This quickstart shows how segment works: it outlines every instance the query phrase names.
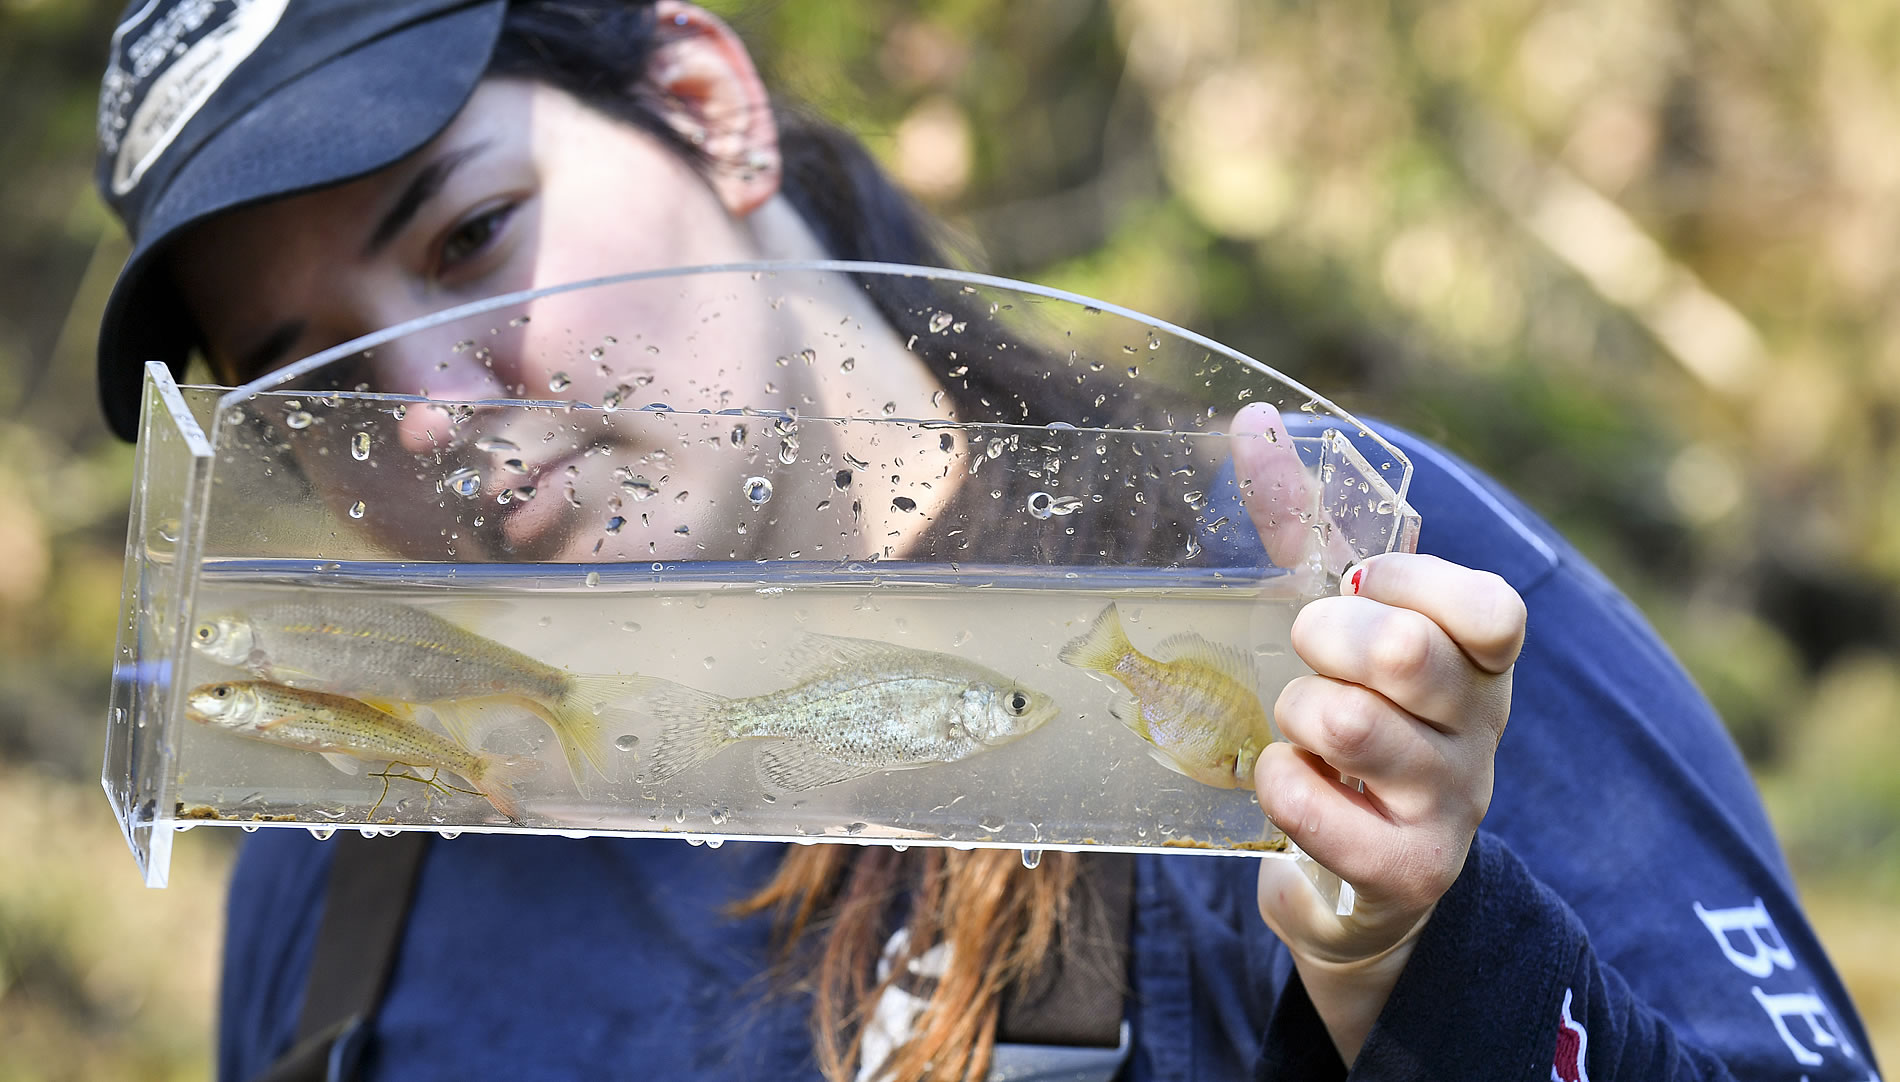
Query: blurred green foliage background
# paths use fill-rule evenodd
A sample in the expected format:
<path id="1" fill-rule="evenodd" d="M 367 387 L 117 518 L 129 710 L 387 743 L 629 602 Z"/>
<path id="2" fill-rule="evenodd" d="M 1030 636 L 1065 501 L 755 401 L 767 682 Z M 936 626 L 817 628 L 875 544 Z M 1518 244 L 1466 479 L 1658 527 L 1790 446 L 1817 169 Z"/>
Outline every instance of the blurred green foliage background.
<path id="1" fill-rule="evenodd" d="M 1900 511 L 1900 6 L 1786 0 L 1442 0 L 1433 4 L 1130 0 L 748 3 L 720 2 L 782 92 L 857 132 L 917 198 L 945 218 L 972 267 L 1096 295 L 1201 331 L 1277 366 L 1349 408 L 1439 440 L 1504 481 L 1567 533 L 1647 612 L 1723 713 L 1757 774 L 1815 920 L 1891 1067 L 1900 1051 Z M 98 419 L 91 368 L 98 311 L 127 247 L 90 185 L 96 84 L 118 5 L 106 0 L 0 0 L 0 446 L 11 487 L 0 521 L 0 1080 L 206 1076 L 223 888 L 233 838 L 215 830 L 181 836 L 168 891 L 143 889 L 97 786 L 132 457 Z"/>

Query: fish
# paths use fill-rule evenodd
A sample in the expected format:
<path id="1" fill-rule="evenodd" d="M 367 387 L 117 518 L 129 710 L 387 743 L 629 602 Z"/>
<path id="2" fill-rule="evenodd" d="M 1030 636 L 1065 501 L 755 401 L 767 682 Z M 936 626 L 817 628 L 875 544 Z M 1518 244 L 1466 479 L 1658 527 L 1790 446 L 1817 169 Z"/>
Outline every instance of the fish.
<path id="1" fill-rule="evenodd" d="M 193 625 L 192 647 L 208 658 L 284 686 L 354 698 L 407 718 L 416 706 L 427 706 L 460 745 L 472 746 L 470 709 L 497 704 L 522 708 L 546 723 L 556 736 L 577 786 L 585 793 L 588 764 L 608 778 L 608 727 L 624 719 L 608 705 L 634 690 L 628 677 L 574 674 L 528 656 L 424 610 L 400 603 L 363 599 L 315 598 L 262 603 L 209 616 Z"/>
<path id="2" fill-rule="evenodd" d="M 356 772 L 351 759 L 445 769 L 463 777 L 506 818 L 519 822 L 519 809 L 511 787 L 543 766 L 536 760 L 471 750 L 418 724 L 352 698 L 254 680 L 202 684 L 187 693 L 185 713 L 193 721 L 276 745 L 317 752 L 348 773 Z"/>
<path id="3" fill-rule="evenodd" d="M 649 760 L 646 782 L 660 785 L 738 741 L 771 741 L 759 749 L 756 766 L 764 780 L 779 791 L 800 792 L 885 771 L 911 769 L 958 761 L 1022 737 L 1052 719 L 1059 709 L 1051 696 L 961 657 L 864 639 L 809 634 L 778 660 L 798 684 L 782 690 L 749 698 L 725 698 L 655 677 L 645 677 L 641 702 L 664 726 Z"/>
<path id="4" fill-rule="evenodd" d="M 1253 668 L 1240 650 L 1211 642 L 1191 632 L 1174 635 L 1156 645 L 1156 658 L 1140 653 L 1125 635 L 1116 604 L 1111 601 L 1083 634 L 1065 644 L 1058 656 L 1066 664 L 1112 676 L 1135 696 L 1133 705 L 1116 710 L 1117 719 L 1149 744 L 1149 755 L 1166 768 L 1218 789 L 1250 786 L 1254 765 L 1262 749 L 1274 739 L 1273 728 L 1256 692 Z"/>

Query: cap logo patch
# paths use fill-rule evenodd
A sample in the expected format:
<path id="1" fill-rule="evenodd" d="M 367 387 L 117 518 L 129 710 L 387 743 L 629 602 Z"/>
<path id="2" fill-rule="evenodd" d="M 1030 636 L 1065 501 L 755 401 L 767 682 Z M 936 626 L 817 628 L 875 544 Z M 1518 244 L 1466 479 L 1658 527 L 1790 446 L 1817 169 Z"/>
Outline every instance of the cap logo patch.
<path id="1" fill-rule="evenodd" d="M 113 159 L 110 187 L 115 198 L 128 194 L 234 69 L 253 53 L 280 21 L 289 0 L 187 0 L 169 5 L 153 0 L 128 17 L 113 34 L 110 63 L 102 86 L 98 120 L 100 144 Z"/>

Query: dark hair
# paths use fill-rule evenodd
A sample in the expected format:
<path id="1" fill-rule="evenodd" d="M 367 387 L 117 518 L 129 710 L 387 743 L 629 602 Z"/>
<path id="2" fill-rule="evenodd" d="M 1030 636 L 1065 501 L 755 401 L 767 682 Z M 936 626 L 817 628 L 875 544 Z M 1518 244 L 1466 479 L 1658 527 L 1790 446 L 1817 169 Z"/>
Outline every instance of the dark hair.
<path id="1" fill-rule="evenodd" d="M 1078 402 L 1066 382 L 1047 378 L 1049 359 L 1008 333 L 965 295 L 927 280 L 893 275 L 859 275 L 858 281 L 899 336 L 916 336 L 913 348 L 944 386 L 954 419 L 970 422 L 1142 426 L 1129 410 L 1136 402 L 1186 418 L 1184 404 L 1153 387 L 1113 404 Z M 651 4 L 614 0 L 514 0 L 490 64 L 489 75 L 530 79 L 566 91 L 584 104 L 658 138 L 704 171 L 723 167 L 668 125 L 644 80 L 647 65 L 667 32 Z M 833 258 L 933 266 L 948 266 L 948 250 L 937 241 L 938 227 L 891 181 L 857 139 L 806 111 L 773 96 L 782 167 L 780 190 Z M 990 533 L 988 549 L 1043 563 L 1070 563 L 1103 535 L 1103 529 L 1056 530 L 1011 514 Z M 1155 514 L 1117 524 L 1121 545 L 1132 541 L 1146 551 L 1185 551 L 1194 522 L 1165 515 L 1164 480 L 1157 475 L 1129 479 Z M 1038 484 L 1024 469 L 997 470 L 999 505 L 1020 510 Z M 929 333 L 932 317 L 947 312 L 970 332 L 953 340 Z"/>

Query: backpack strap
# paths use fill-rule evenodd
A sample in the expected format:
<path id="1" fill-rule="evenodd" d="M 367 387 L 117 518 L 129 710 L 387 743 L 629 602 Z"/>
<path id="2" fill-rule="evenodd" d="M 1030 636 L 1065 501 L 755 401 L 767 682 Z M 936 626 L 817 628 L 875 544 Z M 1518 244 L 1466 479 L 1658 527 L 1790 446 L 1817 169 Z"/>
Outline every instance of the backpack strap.
<path id="1" fill-rule="evenodd" d="M 1130 1034 L 1124 1016 L 1133 903 L 1135 858 L 1131 854 L 1090 852 L 1082 855 L 1061 949 L 1050 951 L 1039 971 L 1005 990 L 990 1078 L 1018 1082 L 1061 1079 L 1082 1082 L 1105 1082 L 1117 1075 L 1129 1052 Z"/>
<path id="2" fill-rule="evenodd" d="M 402 936 L 432 832 L 419 829 L 371 839 L 354 832 L 336 838 L 323 913 L 318 929 L 302 1009 L 291 1048 L 254 1082 L 343 1082 L 354 1077 L 374 1018 L 399 955 Z"/>

